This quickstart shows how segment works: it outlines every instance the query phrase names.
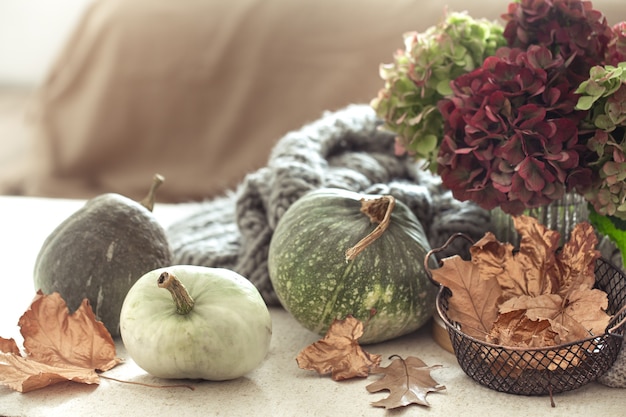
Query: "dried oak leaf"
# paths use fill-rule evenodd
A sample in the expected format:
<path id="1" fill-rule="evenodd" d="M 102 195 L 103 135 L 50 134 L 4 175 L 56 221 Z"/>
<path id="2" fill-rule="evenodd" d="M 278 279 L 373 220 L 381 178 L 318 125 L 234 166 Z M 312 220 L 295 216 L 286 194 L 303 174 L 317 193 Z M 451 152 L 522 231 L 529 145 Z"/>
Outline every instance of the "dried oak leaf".
<path id="1" fill-rule="evenodd" d="M 323 375 L 331 373 L 331 378 L 336 381 L 359 377 L 368 377 L 371 368 L 380 364 L 381 356 L 370 354 L 363 350 L 357 341 L 363 334 L 363 323 L 351 315 L 342 320 L 335 319 L 329 328 L 324 338 L 306 347 L 297 355 L 296 360 L 300 369 L 313 370 Z"/>
<path id="2" fill-rule="evenodd" d="M 46 296 L 40 290 L 28 309 L 18 321 L 24 341 L 24 347 L 28 357 L 22 357 L 14 352 L 3 353 L 0 359 L 0 383 L 21 392 L 26 392 L 59 382 L 68 380 L 90 384 L 99 383 L 99 378 L 96 370 L 105 371 L 119 364 L 121 360 L 115 356 L 115 344 L 109 333 L 101 322 L 97 321 L 88 301 L 84 300 L 80 307 L 71 315 L 65 302 L 57 292 Z"/>
<path id="3" fill-rule="evenodd" d="M 457 255 L 443 259 L 441 267 L 432 271 L 433 279 L 451 290 L 453 295 L 449 298 L 447 314 L 450 319 L 461 324 L 463 332 L 470 336 L 483 340 L 490 331 L 498 315 L 498 301 L 503 293 L 495 276 L 481 277 L 478 266 L 470 261 L 465 261 Z"/>
<path id="4" fill-rule="evenodd" d="M 445 386 L 439 384 L 431 377 L 430 371 L 441 368 L 441 365 L 427 366 L 421 359 L 414 357 L 408 357 L 404 359 L 397 357 L 386 367 L 377 367 L 371 370 L 371 374 L 384 374 L 384 377 L 370 384 L 365 388 L 371 393 L 386 390 L 390 390 L 390 395 L 383 399 L 372 403 L 372 406 L 390 409 L 396 408 L 412 404 L 417 404 L 427 406 L 431 405 L 426 400 L 427 393 L 444 390 Z"/>

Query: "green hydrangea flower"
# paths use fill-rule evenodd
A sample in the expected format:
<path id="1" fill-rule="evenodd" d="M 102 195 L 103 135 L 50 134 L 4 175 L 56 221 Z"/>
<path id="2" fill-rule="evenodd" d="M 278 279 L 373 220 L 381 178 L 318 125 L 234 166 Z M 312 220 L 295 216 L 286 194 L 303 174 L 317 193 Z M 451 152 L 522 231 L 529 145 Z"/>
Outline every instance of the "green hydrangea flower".
<path id="1" fill-rule="evenodd" d="M 471 71 L 480 66 L 485 58 L 494 54 L 499 47 L 506 44 L 503 34 L 503 28 L 500 24 L 484 19 L 474 19 L 466 13 L 451 13 L 439 24 L 428 29 L 424 33 L 411 32 L 404 35 L 405 49 L 396 53 L 393 63 L 380 65 L 380 76 L 386 82 L 376 98 L 372 100 L 371 105 L 385 122 L 383 127 L 397 134 L 397 144 L 401 152 L 406 151 L 420 159 L 424 159 L 432 171 L 436 171 L 436 159 L 443 132 L 443 119 L 437 108 L 437 104 L 441 98 L 451 94 L 450 82 L 459 76 Z"/>
<path id="2" fill-rule="evenodd" d="M 593 206 L 596 212 L 602 215 L 611 216 L 626 220 L 626 82 L 626 61 L 614 66 L 596 66 L 591 69 L 589 79 L 582 82 L 576 91 L 580 96 L 576 108 L 580 110 L 589 110 L 582 126 L 593 133 L 587 141 L 587 147 L 596 154 L 594 158 L 589 164 L 595 174 L 593 186 L 584 193 L 585 197 Z"/>

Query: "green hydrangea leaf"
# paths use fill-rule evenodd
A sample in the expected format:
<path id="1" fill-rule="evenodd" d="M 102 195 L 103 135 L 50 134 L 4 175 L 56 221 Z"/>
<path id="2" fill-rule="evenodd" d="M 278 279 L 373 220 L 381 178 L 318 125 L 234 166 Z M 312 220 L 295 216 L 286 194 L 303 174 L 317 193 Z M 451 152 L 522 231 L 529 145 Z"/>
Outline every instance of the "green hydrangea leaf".
<path id="1" fill-rule="evenodd" d="M 424 135 L 420 140 L 416 149 L 420 154 L 427 154 L 433 151 L 437 147 L 438 141 L 437 136 L 433 135 Z"/>
<path id="2" fill-rule="evenodd" d="M 581 96 L 578 101 L 576 107 L 577 110 L 589 110 L 593 105 L 597 99 L 599 97 L 591 96 Z"/>
<path id="3" fill-rule="evenodd" d="M 612 129 L 615 125 L 611 120 L 609 116 L 605 114 L 601 114 L 596 117 L 594 121 L 595 126 L 600 129 L 604 130 L 608 130 Z"/>
<path id="4" fill-rule="evenodd" d="M 441 95 L 442 96 L 446 96 L 452 93 L 452 90 L 450 84 L 451 79 L 446 79 L 438 82 L 436 89 L 437 93 Z"/>
<path id="5" fill-rule="evenodd" d="M 605 92 L 608 89 L 603 85 L 599 84 L 593 80 L 589 80 L 584 89 L 584 93 L 588 94 L 597 98 L 601 97 Z"/>

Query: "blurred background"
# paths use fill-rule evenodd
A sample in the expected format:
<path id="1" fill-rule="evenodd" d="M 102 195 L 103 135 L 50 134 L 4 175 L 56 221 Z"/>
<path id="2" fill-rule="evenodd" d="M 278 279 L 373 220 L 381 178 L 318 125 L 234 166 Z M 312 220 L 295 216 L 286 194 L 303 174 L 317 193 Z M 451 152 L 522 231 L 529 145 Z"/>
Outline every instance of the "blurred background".
<path id="1" fill-rule="evenodd" d="M 28 150 L 30 137 L 27 133 L 25 120 L 29 101 L 35 90 L 41 83 L 52 63 L 89 0 L 0 0 L 0 178 L 10 178 L 12 173 L 21 169 L 19 165 L 24 162 L 19 158 Z"/>
<path id="2" fill-rule="evenodd" d="M 118 192 L 136 199 L 145 194 L 155 171 L 164 175 L 167 183 L 158 191 L 161 202 L 177 202 L 207 199 L 236 187 L 247 174 L 265 165 L 274 144 L 285 134 L 319 118 L 324 111 L 336 110 L 349 104 L 369 102 L 383 85 L 377 73 L 380 63 L 391 61 L 395 50 L 402 47 L 402 34 L 409 30 L 422 30 L 440 20 L 446 4 L 457 0 L 423 2 L 415 0 L 240 0 L 232 2 L 209 0 L 52 0 L 0 0 L 0 194 L 30 195 L 52 197 L 89 198 L 104 192 Z M 495 17 L 505 7 L 501 0 L 491 0 Z"/>
<path id="3" fill-rule="evenodd" d="M 31 88 L 42 80 L 54 57 L 67 37 L 71 29 L 90 0 L 0 0 L 0 84 L 4 87 L 14 87 Z"/>
<path id="4" fill-rule="evenodd" d="M 322 116 L 323 112 L 337 110 L 353 103 L 369 103 L 384 85 L 379 75 L 380 64 L 392 62 L 395 51 L 404 49 L 403 34 L 410 31 L 421 32 L 443 20 L 446 12 L 467 11 L 472 17 L 497 20 L 507 11 L 509 0 L 251 0 L 186 0 L 178 3 L 171 0 L 0 0 L 0 194 L 73 198 L 89 198 L 105 192 L 117 192 L 138 200 L 144 196 L 156 171 L 167 179 L 158 192 L 161 203 L 204 200 L 236 188 L 247 174 L 266 165 L 273 145 L 286 134 Z M 626 17 L 625 0 L 595 0 L 592 4 L 614 23 Z"/>

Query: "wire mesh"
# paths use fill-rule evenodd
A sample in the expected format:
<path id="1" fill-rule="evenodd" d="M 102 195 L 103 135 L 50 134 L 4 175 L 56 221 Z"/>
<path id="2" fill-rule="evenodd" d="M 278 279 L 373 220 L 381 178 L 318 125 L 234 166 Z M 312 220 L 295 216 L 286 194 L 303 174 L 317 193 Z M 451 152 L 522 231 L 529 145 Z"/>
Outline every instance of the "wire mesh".
<path id="1" fill-rule="evenodd" d="M 593 381 L 609 369 L 615 361 L 623 342 L 626 324 L 626 277 L 623 272 L 602 257 L 595 262 L 596 287 L 606 292 L 608 296 L 608 313 L 614 316 L 605 333 L 572 343 L 537 349 L 530 349 L 503 347 L 478 340 L 463 333 L 458 324 L 451 321 L 447 316 L 448 300 L 451 295 L 451 291 L 441 285 L 437 299 L 437 310 L 446 325 L 458 363 L 465 373 L 479 383 L 497 391 L 522 395 L 550 395 L 575 389 Z"/>

